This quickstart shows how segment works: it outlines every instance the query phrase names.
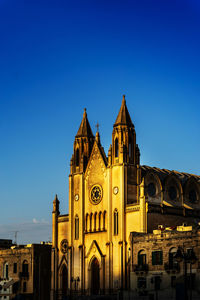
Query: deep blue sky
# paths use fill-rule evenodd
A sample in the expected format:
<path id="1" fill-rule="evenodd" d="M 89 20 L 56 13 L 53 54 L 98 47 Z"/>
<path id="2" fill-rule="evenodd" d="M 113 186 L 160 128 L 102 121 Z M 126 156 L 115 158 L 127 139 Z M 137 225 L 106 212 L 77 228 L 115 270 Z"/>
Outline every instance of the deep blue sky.
<path id="1" fill-rule="evenodd" d="M 0 187 L 1 201 L 0 238 L 14 238 L 13 231 L 18 230 L 18 242 L 33 242 L 49 239 L 51 234 L 51 220 L 52 202 L 56 192 L 60 200 L 62 214 L 68 211 L 68 184 L 69 164 L 72 153 L 74 137 L 81 122 L 84 107 L 87 107 L 88 117 L 94 133 L 96 121 L 100 123 L 101 140 L 106 152 L 111 142 L 112 127 L 121 105 L 122 95 L 126 93 L 127 105 L 136 129 L 137 139 L 141 152 L 141 164 L 200 174 L 200 159 L 199 155 L 200 143 L 200 54 L 200 5 L 198 0 L 178 1 L 163 0 L 99 1 L 72 1 L 0 0 L 0 138 L 1 142 L 0 155 Z"/>

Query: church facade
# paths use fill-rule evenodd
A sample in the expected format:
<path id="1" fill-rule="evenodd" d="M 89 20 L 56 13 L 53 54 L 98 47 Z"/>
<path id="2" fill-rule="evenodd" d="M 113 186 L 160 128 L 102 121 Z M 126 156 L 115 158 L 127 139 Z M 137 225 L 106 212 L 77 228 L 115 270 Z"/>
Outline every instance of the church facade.
<path id="1" fill-rule="evenodd" d="M 140 152 L 136 140 L 136 132 L 126 105 L 125 97 L 123 96 L 121 107 L 113 127 L 112 138 L 112 143 L 106 156 L 100 140 L 98 129 L 94 137 L 88 120 L 86 110 L 84 110 L 83 118 L 74 142 L 73 153 L 70 164 L 69 187 L 69 214 L 63 216 L 59 211 L 59 202 L 57 195 L 53 201 L 52 224 L 52 263 L 51 300 L 60 299 L 74 289 L 86 294 L 108 293 L 120 289 L 126 289 L 130 287 L 130 257 L 131 251 L 130 232 L 139 232 L 144 233 L 151 232 L 160 225 L 165 226 L 176 226 L 185 222 L 192 224 L 200 220 L 200 176 L 144 166 L 140 166 Z"/>

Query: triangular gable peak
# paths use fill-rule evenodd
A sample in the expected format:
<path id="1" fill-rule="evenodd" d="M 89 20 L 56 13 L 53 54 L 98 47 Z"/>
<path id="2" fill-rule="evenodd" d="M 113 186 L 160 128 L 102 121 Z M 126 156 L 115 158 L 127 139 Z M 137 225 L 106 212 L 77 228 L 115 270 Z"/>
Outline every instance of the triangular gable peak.
<path id="1" fill-rule="evenodd" d="M 93 240 L 93 241 L 86 255 L 86 259 L 87 258 L 93 254 L 94 252 L 96 256 L 97 254 L 101 257 L 102 257 L 104 256 L 96 240 Z"/>
<path id="2" fill-rule="evenodd" d="M 59 266 L 58 267 L 59 271 L 62 266 L 63 268 L 63 264 L 67 265 L 65 266 L 68 267 L 68 263 L 65 255 L 62 256 Z"/>
<path id="3" fill-rule="evenodd" d="M 101 145 L 99 139 L 98 141 L 96 137 L 93 147 L 88 164 L 86 170 L 85 175 L 86 181 L 93 168 L 96 168 L 99 164 L 101 172 L 105 175 L 104 176 L 105 178 L 107 174 L 106 169 L 107 163 L 107 159 L 105 155 L 104 151 Z"/>

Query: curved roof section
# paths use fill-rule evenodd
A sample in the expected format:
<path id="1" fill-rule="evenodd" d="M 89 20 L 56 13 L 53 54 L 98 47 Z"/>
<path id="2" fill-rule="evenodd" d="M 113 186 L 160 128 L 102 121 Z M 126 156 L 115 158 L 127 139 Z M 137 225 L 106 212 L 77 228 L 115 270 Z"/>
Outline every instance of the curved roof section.
<path id="1" fill-rule="evenodd" d="M 144 177 L 145 176 L 147 172 L 151 172 L 157 174 L 161 180 L 162 181 L 164 181 L 169 175 L 173 175 L 173 174 L 181 181 L 182 185 L 186 183 L 187 180 L 192 177 L 196 179 L 196 180 L 200 185 L 200 176 L 183 172 L 179 172 L 174 170 L 162 169 L 160 169 L 156 167 L 152 167 L 144 165 L 142 166 L 141 167 L 142 173 L 142 177 Z"/>

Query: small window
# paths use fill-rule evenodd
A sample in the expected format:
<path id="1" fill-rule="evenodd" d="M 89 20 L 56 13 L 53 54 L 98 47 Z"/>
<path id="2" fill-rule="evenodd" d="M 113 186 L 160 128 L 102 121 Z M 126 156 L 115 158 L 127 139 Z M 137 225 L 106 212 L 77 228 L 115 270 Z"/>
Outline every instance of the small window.
<path id="1" fill-rule="evenodd" d="M 129 142 L 129 157 L 131 160 L 132 156 L 132 141 L 130 137 Z"/>
<path id="2" fill-rule="evenodd" d="M 23 276 L 28 274 L 28 262 L 25 260 L 22 265 L 22 268 Z"/>
<path id="3" fill-rule="evenodd" d="M 92 228 L 93 230 L 92 225 L 93 214 L 91 212 L 90 217 L 90 232 L 92 232 Z"/>
<path id="4" fill-rule="evenodd" d="M 118 138 L 116 138 L 115 141 L 115 157 L 117 158 L 119 155 L 119 149 L 118 142 Z"/>
<path id="5" fill-rule="evenodd" d="M 94 231 L 95 233 L 97 229 L 96 228 L 97 223 L 96 225 L 97 219 L 97 212 L 95 212 L 94 217 Z"/>
<path id="6" fill-rule="evenodd" d="M 155 197 L 156 193 L 156 188 L 154 183 L 152 182 L 148 184 L 147 188 L 147 192 L 150 197 Z"/>
<path id="7" fill-rule="evenodd" d="M 177 190 L 175 186 L 170 186 L 168 192 L 169 197 L 171 200 L 175 200 L 177 197 Z"/>
<path id="8" fill-rule="evenodd" d="M 102 221 L 101 223 L 102 216 L 102 212 L 100 210 L 99 215 L 99 231 L 101 231 L 102 227 Z"/>
<path id="9" fill-rule="evenodd" d="M 8 264 L 7 261 L 4 265 L 4 278 L 8 279 Z"/>
<path id="10" fill-rule="evenodd" d="M 89 215 L 87 212 L 85 222 L 85 231 L 88 232 L 88 231 L 89 223 L 88 225 L 89 221 Z"/>
<path id="11" fill-rule="evenodd" d="M 107 229 L 106 228 L 106 211 L 104 211 L 103 216 L 103 230 Z"/>
<path id="12" fill-rule="evenodd" d="M 138 265 L 142 266 L 146 264 L 146 255 L 144 251 L 145 250 L 141 250 L 138 254 Z"/>
<path id="13" fill-rule="evenodd" d="M 174 267 L 174 266 L 177 262 L 176 263 L 175 256 L 177 251 L 176 248 L 172 248 L 169 253 L 169 265 L 170 269 Z"/>
<path id="14" fill-rule="evenodd" d="M 17 263 L 14 263 L 13 268 L 13 273 L 17 273 Z"/>
<path id="15" fill-rule="evenodd" d="M 152 265 L 162 265 L 163 263 L 163 252 L 161 251 L 153 251 L 152 254 Z"/>
<path id="16" fill-rule="evenodd" d="M 75 240 L 78 240 L 79 238 L 79 219 L 77 215 L 75 218 Z"/>
<path id="17" fill-rule="evenodd" d="M 116 209 L 114 212 L 114 235 L 118 235 L 118 212 Z"/>
<path id="18" fill-rule="evenodd" d="M 79 166 L 79 150 L 77 147 L 75 158 L 75 162 L 76 166 Z"/>

